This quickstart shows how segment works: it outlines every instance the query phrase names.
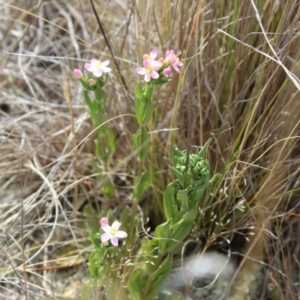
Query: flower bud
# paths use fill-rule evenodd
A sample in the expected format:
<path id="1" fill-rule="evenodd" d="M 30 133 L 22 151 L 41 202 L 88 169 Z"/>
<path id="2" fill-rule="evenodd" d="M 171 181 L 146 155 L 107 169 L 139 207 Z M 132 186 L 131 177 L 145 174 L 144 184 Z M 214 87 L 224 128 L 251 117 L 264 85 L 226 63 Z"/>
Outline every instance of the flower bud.
<path id="1" fill-rule="evenodd" d="M 78 78 L 79 79 L 83 77 L 83 75 L 82 71 L 76 68 L 73 70 L 73 73 L 74 77 Z"/>

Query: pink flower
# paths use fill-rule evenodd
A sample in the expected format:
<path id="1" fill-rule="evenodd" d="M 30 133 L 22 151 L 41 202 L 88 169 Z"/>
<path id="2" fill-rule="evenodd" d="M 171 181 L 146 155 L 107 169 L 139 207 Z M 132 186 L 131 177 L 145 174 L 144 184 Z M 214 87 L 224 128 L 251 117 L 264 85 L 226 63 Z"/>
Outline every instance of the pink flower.
<path id="1" fill-rule="evenodd" d="M 113 246 L 118 246 L 118 239 L 121 238 L 125 238 L 128 236 L 126 232 L 118 230 L 120 229 L 121 223 L 117 221 L 114 221 L 111 227 L 108 223 L 108 219 L 106 218 L 102 218 L 100 221 L 101 227 L 104 232 L 106 232 L 101 235 L 101 240 L 102 244 L 107 245 L 108 241 L 110 240 Z"/>
<path id="2" fill-rule="evenodd" d="M 144 78 L 145 82 L 149 82 L 151 79 L 151 78 L 155 79 L 159 78 L 159 73 L 157 72 L 160 68 L 161 66 L 161 62 L 147 59 L 143 61 L 144 68 L 136 68 L 136 72 L 141 75 L 145 75 Z"/>
<path id="3" fill-rule="evenodd" d="M 137 68 L 136 67 L 136 72 L 141 75 L 145 75 L 144 78 L 145 82 L 149 82 L 151 79 L 151 78 L 155 79 L 159 78 L 159 74 L 157 71 L 161 68 L 162 64 L 162 61 L 160 60 L 155 60 L 155 59 L 157 55 L 157 51 L 158 50 L 154 49 L 150 52 L 150 55 L 146 54 L 143 55 L 143 62 L 144 68 L 141 67 Z"/>
<path id="4" fill-rule="evenodd" d="M 76 68 L 73 70 L 73 73 L 74 77 L 78 78 L 79 79 L 83 77 L 83 75 L 82 71 Z"/>
<path id="5" fill-rule="evenodd" d="M 84 67 L 87 70 L 91 73 L 96 77 L 99 77 L 103 75 L 103 73 L 107 73 L 111 71 L 111 68 L 107 67 L 109 63 L 109 60 L 106 60 L 102 62 L 101 60 L 98 60 L 94 58 L 92 58 L 90 62 L 91 63 L 85 63 Z"/>
<path id="6" fill-rule="evenodd" d="M 165 56 L 164 63 L 165 63 L 173 67 L 174 70 L 179 73 L 180 71 L 180 69 L 179 68 L 184 64 L 178 60 L 180 59 L 175 55 L 175 51 L 173 50 L 167 50 L 165 54 Z"/>

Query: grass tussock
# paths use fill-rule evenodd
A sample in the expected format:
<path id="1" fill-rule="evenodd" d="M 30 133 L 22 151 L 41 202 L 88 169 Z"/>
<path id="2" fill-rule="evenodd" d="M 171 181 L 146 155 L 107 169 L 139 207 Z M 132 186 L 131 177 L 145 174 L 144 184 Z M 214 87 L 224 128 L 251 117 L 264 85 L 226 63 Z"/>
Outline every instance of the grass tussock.
<path id="1" fill-rule="evenodd" d="M 176 1 L 93 1 L 105 31 L 104 38 L 89 1 L 60 1 L 9 0 L 0 2 L 2 19 L 0 34 L 1 55 L 0 88 L 0 233 L 0 299 L 78 299 L 88 272 L 85 262 L 92 247 L 88 240 L 87 218 L 98 224 L 104 200 L 101 191 L 103 184 L 93 166 L 103 175 L 104 166 L 94 158 L 93 139 L 95 134 L 89 120 L 87 109 L 81 96 L 82 88 L 72 76 L 72 69 L 79 66 L 92 57 L 110 59 L 114 70 L 106 87 L 109 101 L 106 119 L 117 135 L 117 149 L 105 174 L 112 179 L 116 187 L 115 193 L 110 199 L 110 207 L 117 216 L 125 208 L 131 208 L 132 194 L 132 179 L 138 168 L 131 137 L 137 128 L 134 112 L 134 90 L 138 77 L 134 71 L 143 53 L 149 53 L 155 46 L 162 52 L 168 49 L 179 49 L 184 66 L 180 74 L 155 94 L 155 122 L 149 125 L 152 146 L 147 164 L 152 175 L 151 187 L 139 203 L 145 219 L 150 218 L 149 225 L 152 229 L 164 220 L 162 202 L 164 190 L 174 176 L 169 169 L 173 145 L 192 151 L 212 137 L 208 158 L 214 172 L 222 175 L 207 192 L 199 208 L 199 215 L 190 238 L 204 249 L 216 249 L 229 253 L 239 261 L 239 267 L 230 285 L 231 299 L 246 299 L 250 293 L 253 299 L 299 299 L 300 210 L 299 205 L 299 133 L 300 89 L 299 72 L 300 46 L 299 27 L 300 7 L 297 1 Z M 88 203 L 93 209 L 88 213 L 83 209 Z"/>

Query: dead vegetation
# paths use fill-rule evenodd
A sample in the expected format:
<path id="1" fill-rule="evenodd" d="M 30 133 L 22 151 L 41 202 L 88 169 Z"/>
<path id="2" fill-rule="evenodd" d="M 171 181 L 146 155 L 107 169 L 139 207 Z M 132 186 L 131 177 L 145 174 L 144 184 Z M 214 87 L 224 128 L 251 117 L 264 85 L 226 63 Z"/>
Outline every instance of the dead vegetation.
<path id="1" fill-rule="evenodd" d="M 299 65 L 300 47 L 299 26 L 300 10 L 298 0 L 284 4 L 279 1 L 161 1 L 94 1 L 112 47 L 115 61 L 122 73 L 114 71 L 108 83 L 109 107 L 106 117 L 118 136 L 118 148 L 110 172 L 118 188 L 110 206 L 117 211 L 131 202 L 131 177 L 136 167 L 131 140 L 136 124 L 132 113 L 134 109 L 134 86 L 138 79 L 133 71 L 141 55 L 157 46 L 161 51 L 171 48 L 180 49 L 185 66 L 181 74 L 161 90 L 156 98 L 159 126 L 150 130 L 162 130 L 154 136 L 158 154 L 152 158 L 158 176 L 142 205 L 148 205 L 148 214 L 154 218 L 153 226 L 160 223 L 163 213 L 158 204 L 172 174 L 168 171 L 170 150 L 174 144 L 192 150 L 194 145 L 203 145 L 210 136 L 215 140 L 209 150 L 209 158 L 213 171 L 221 173 L 222 177 L 208 193 L 201 208 L 207 216 L 217 214 L 217 222 L 210 222 L 211 218 L 200 214 L 195 235 L 208 247 L 230 248 L 242 258 L 239 270 L 232 282 L 232 299 L 245 299 L 251 291 L 261 291 L 252 299 L 299 299 L 299 225 L 299 110 Z M 71 77 L 73 67 L 82 66 L 85 60 L 95 56 L 111 60 L 112 68 L 116 69 L 104 38 L 101 34 L 89 2 L 77 0 L 63 1 L 11 0 L 0 2 L 0 12 L 3 17 L 0 33 L 1 48 L 0 95 L 0 203 L 1 253 L 0 257 L 1 299 L 67 299 L 79 299 L 81 285 L 88 275 L 85 260 L 90 250 L 83 206 L 89 202 L 99 213 L 101 209 L 101 186 L 92 170 L 93 154 L 93 132 L 81 94 L 81 86 Z M 256 280 L 261 269 L 265 272 L 265 279 L 258 284 Z M 235 244 L 236 232 L 245 238 Z"/>

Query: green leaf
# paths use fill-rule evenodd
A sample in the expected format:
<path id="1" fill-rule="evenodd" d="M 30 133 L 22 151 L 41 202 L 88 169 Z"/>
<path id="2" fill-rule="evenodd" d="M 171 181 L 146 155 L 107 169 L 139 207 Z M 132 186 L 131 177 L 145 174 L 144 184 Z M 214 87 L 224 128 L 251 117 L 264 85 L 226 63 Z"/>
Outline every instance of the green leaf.
<path id="1" fill-rule="evenodd" d="M 171 272 L 172 268 L 173 255 L 169 253 L 168 255 L 153 273 L 152 273 L 149 275 L 153 278 L 159 277 L 157 276 L 167 275 Z"/>
<path id="2" fill-rule="evenodd" d="M 135 92 L 136 98 L 142 99 L 142 101 L 145 97 L 143 93 L 142 84 L 142 82 L 140 82 L 136 85 Z"/>
<path id="3" fill-rule="evenodd" d="M 95 95 L 96 101 L 94 102 L 98 102 L 102 107 L 104 111 L 105 109 L 105 107 L 107 100 L 108 97 L 106 92 L 99 86 L 98 85 L 95 91 Z"/>
<path id="4" fill-rule="evenodd" d="M 195 208 L 190 210 L 183 214 L 182 218 L 182 222 L 187 224 L 190 223 L 192 224 L 195 220 L 198 214 L 197 208 L 198 206 L 198 204 L 196 208 L 195 206 Z"/>
<path id="5" fill-rule="evenodd" d="M 150 172 L 148 171 L 144 171 L 136 181 L 135 184 L 134 191 L 134 195 L 136 199 L 140 199 L 141 197 L 147 189 L 149 187 L 150 183 Z"/>
<path id="6" fill-rule="evenodd" d="M 91 241 L 95 247 L 96 248 L 98 248 L 100 243 L 96 233 L 95 233 L 91 230 L 89 233 L 89 237 Z"/>
<path id="7" fill-rule="evenodd" d="M 139 268 L 134 270 L 133 271 L 130 276 L 128 283 L 128 288 L 131 293 L 134 297 L 134 299 L 138 300 L 142 300 L 143 298 L 143 288 L 145 284 L 145 282 L 144 283 L 142 282 L 146 280 L 141 280 L 144 278 L 142 269 Z"/>
<path id="8" fill-rule="evenodd" d="M 179 190 L 177 194 L 177 200 L 180 202 L 181 206 L 181 210 L 183 211 L 187 211 L 189 208 L 189 203 L 190 201 L 189 196 L 189 192 L 190 188 L 187 188 L 183 190 Z"/>
<path id="9" fill-rule="evenodd" d="M 123 228 L 126 230 L 124 231 L 128 231 L 128 228 L 131 227 L 130 224 L 130 216 L 129 216 L 131 212 L 129 209 L 130 208 L 125 207 L 124 209 L 123 207 L 120 217 L 120 221 L 122 225 L 122 229 Z"/>
<path id="10" fill-rule="evenodd" d="M 156 227 L 154 234 L 154 238 L 158 244 L 158 254 L 163 254 L 165 253 L 165 249 L 171 235 L 171 231 L 170 231 L 172 219 L 169 219 L 168 221 Z"/>
<path id="11" fill-rule="evenodd" d="M 103 146 L 102 148 L 100 145 L 99 139 L 95 139 L 94 141 L 95 147 L 95 151 L 96 157 L 100 158 L 101 160 L 104 157 L 105 153 L 103 150 Z"/>
<path id="12" fill-rule="evenodd" d="M 88 106 L 91 111 L 93 111 L 93 105 L 91 100 L 89 96 L 87 91 L 85 89 L 83 92 L 83 95 L 85 102 Z"/>
<path id="13" fill-rule="evenodd" d="M 169 254 L 159 266 L 155 272 L 154 272 L 150 275 L 153 279 L 153 281 L 151 285 L 150 292 L 146 297 L 146 300 L 154 299 L 154 298 L 163 288 L 165 284 L 165 282 L 169 275 L 172 269 L 172 266 L 173 258 L 172 254 Z"/>
<path id="14" fill-rule="evenodd" d="M 139 159 L 143 160 L 146 156 L 148 152 L 149 146 L 148 148 L 149 142 L 149 135 L 147 131 L 144 127 L 141 127 L 133 136 L 133 143 L 135 147 L 136 151 L 137 149 Z"/>
<path id="15" fill-rule="evenodd" d="M 184 157 L 185 155 L 184 153 L 177 148 L 175 147 L 173 147 L 172 156 L 172 165 L 175 166 L 177 162 L 177 159 L 181 157 Z"/>
<path id="16" fill-rule="evenodd" d="M 170 251 L 176 246 L 179 244 L 187 237 L 191 230 L 193 225 L 193 222 L 186 222 L 182 220 L 180 220 L 174 227 L 173 226 L 171 232 L 172 230 L 171 238 L 165 249 L 166 252 Z"/>
<path id="17" fill-rule="evenodd" d="M 150 120 L 153 114 L 153 106 L 150 99 L 144 100 L 141 98 L 136 98 L 135 109 L 135 113 L 137 120 L 140 125 L 143 125 Z"/>
<path id="18" fill-rule="evenodd" d="M 115 190 L 115 186 L 114 185 L 111 181 L 112 180 L 108 179 L 104 182 L 102 189 L 101 190 L 104 196 L 110 197 L 114 195 Z"/>
<path id="19" fill-rule="evenodd" d="M 173 167 L 170 168 L 174 171 L 174 172 L 181 187 L 184 188 L 185 184 L 185 178 L 186 178 L 185 174 L 183 174 L 179 171 Z"/>
<path id="20" fill-rule="evenodd" d="M 208 147 L 212 140 L 211 138 L 210 138 L 201 149 L 197 154 L 197 155 L 199 158 L 200 159 L 202 158 L 203 159 L 205 158 Z"/>
<path id="21" fill-rule="evenodd" d="M 111 155 L 114 151 L 116 147 L 116 139 L 114 131 L 110 128 L 108 130 L 108 147 L 110 151 L 110 153 Z"/>
<path id="22" fill-rule="evenodd" d="M 165 253 L 173 250 L 173 248 L 180 244 L 183 240 L 187 237 L 191 230 L 194 222 L 190 222 L 191 218 L 195 219 L 197 215 L 197 209 L 196 212 L 191 212 L 190 211 L 188 215 L 182 214 L 186 216 L 185 217 L 180 219 L 177 223 L 170 228 L 169 238 L 168 239 L 166 244 L 165 245 L 164 249 Z M 191 215 L 189 214 L 193 214 L 193 216 Z M 178 217 L 180 214 L 179 212 Z"/>
<path id="23" fill-rule="evenodd" d="M 164 212 L 167 220 L 172 219 L 173 219 L 177 216 L 178 212 L 178 207 L 175 196 L 175 187 L 176 183 L 174 182 L 173 182 L 169 184 L 164 194 L 163 202 Z"/>
<path id="24" fill-rule="evenodd" d="M 97 259 L 97 254 L 96 250 L 93 250 L 90 255 L 89 258 L 89 262 L 88 266 L 90 274 L 93 277 L 98 278 L 98 267 L 95 262 Z"/>
<path id="25" fill-rule="evenodd" d="M 143 121 L 144 109 L 144 104 L 142 98 L 136 98 L 135 107 L 135 114 L 138 122 L 141 126 L 143 124 L 142 119 Z"/>
<path id="26" fill-rule="evenodd" d="M 89 266 L 89 271 L 92 277 L 102 280 L 106 277 L 108 269 L 108 265 L 104 263 L 106 262 L 106 261 L 105 257 L 107 253 L 108 248 L 107 248 L 102 245 L 101 244 L 102 247 L 93 250 L 90 255 L 89 257 L 89 261 L 88 268 Z"/>
<path id="27" fill-rule="evenodd" d="M 105 74 L 101 75 L 103 76 L 97 77 L 97 81 L 100 87 L 102 88 L 105 84 L 108 78 L 108 74 L 106 72 Z"/>
<path id="28" fill-rule="evenodd" d="M 144 111 L 143 120 L 142 118 L 143 124 L 144 124 L 150 120 L 152 118 L 153 114 L 153 106 L 150 100 L 146 102 L 144 107 Z"/>
<path id="29" fill-rule="evenodd" d="M 171 81 L 170 77 L 169 79 L 167 78 L 161 78 L 159 79 L 151 80 L 148 84 L 148 85 L 153 87 L 162 85 Z"/>

